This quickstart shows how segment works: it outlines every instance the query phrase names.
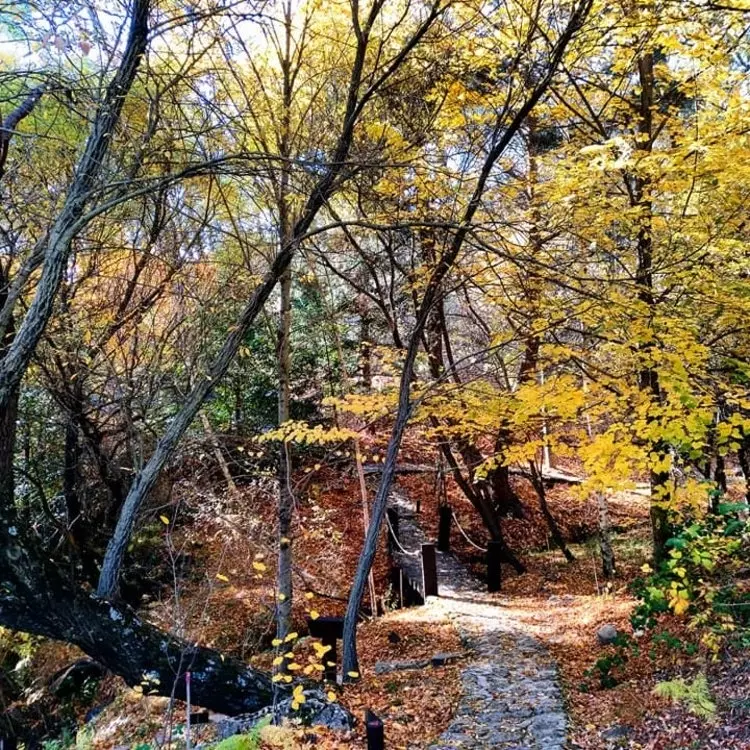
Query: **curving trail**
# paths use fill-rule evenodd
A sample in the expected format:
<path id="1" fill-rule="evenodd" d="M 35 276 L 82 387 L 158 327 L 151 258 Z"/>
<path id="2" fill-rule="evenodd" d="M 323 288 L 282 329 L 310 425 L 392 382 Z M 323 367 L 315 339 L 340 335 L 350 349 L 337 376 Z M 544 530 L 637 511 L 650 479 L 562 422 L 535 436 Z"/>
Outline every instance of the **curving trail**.
<path id="1" fill-rule="evenodd" d="M 462 564 L 450 553 L 438 553 L 439 599 L 429 601 L 429 606 L 438 607 L 454 622 L 474 660 L 462 671 L 463 694 L 452 723 L 435 744 L 430 746 L 432 750 L 461 750 L 469 748 L 480 750 L 563 750 L 566 741 L 567 722 L 555 664 L 540 641 L 523 633 L 519 624 L 507 615 L 501 596 L 483 593 L 483 583 L 473 578 Z M 394 493 L 390 505 L 397 511 L 399 520 L 398 539 L 407 553 L 416 551 L 426 538 L 414 512 L 413 506 L 401 493 Z M 421 572 L 419 556 L 397 551 L 393 556 L 415 588 L 421 591 Z"/>

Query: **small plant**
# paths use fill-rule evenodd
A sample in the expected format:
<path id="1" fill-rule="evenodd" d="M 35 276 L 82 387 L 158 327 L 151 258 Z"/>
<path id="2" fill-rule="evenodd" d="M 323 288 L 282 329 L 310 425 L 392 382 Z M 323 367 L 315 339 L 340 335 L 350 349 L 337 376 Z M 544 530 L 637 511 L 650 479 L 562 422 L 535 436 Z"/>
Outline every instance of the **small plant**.
<path id="1" fill-rule="evenodd" d="M 262 731 L 271 724 L 271 717 L 266 717 L 261 721 L 247 733 L 234 735 L 225 739 L 213 746 L 213 750 L 256 750 L 260 747 Z"/>
<path id="2" fill-rule="evenodd" d="M 716 704 L 712 699 L 705 674 L 700 674 L 690 684 L 683 678 L 662 682 L 655 686 L 654 692 L 661 697 L 667 698 L 678 703 L 683 703 L 690 712 L 705 719 L 712 719 L 716 713 Z"/>
<path id="3" fill-rule="evenodd" d="M 58 738 L 42 741 L 41 746 L 43 750 L 66 750 L 75 744 L 76 739 L 69 728 L 64 728 L 61 734 Z"/>
<path id="4" fill-rule="evenodd" d="M 710 514 L 696 520 L 686 521 L 668 542 L 669 554 L 658 570 L 652 570 L 647 564 L 643 566 L 644 576 L 637 579 L 631 584 L 631 589 L 640 602 L 631 615 L 632 626 L 638 630 L 653 628 L 662 614 L 670 612 L 677 616 L 689 615 L 691 625 L 702 634 L 700 640 L 703 646 L 716 655 L 726 635 L 750 621 L 750 603 L 746 594 L 738 590 L 731 579 L 732 571 L 744 562 L 742 536 L 747 526 L 737 513 L 745 505 L 724 503 L 717 506 L 715 514 Z M 694 645 L 690 650 L 683 644 L 674 643 L 663 635 L 659 640 L 671 649 L 680 647 L 688 653 L 697 649 Z"/>
<path id="5" fill-rule="evenodd" d="M 641 652 L 638 645 L 628 634 L 620 633 L 612 644 L 616 650 L 597 659 L 593 666 L 584 673 L 586 677 L 598 677 L 600 689 L 611 689 L 619 683 L 619 675 L 622 667 L 628 662 L 631 653 L 636 656 Z M 588 686 L 581 692 L 588 692 Z"/>

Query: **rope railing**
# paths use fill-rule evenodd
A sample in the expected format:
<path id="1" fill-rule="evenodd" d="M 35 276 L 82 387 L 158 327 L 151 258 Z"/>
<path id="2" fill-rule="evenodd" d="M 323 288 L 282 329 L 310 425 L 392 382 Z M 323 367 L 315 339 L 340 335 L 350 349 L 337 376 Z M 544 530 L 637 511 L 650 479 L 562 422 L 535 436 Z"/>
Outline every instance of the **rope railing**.
<path id="1" fill-rule="evenodd" d="M 452 511 L 452 515 L 458 529 L 467 542 L 472 546 L 478 550 L 485 553 L 488 551 L 486 547 L 483 547 L 475 543 L 468 535 L 462 527 L 456 515 L 455 511 Z"/>
<path id="2" fill-rule="evenodd" d="M 391 537 L 395 543 L 402 553 L 408 556 L 415 557 L 419 557 L 421 554 L 421 550 L 413 551 L 409 551 L 404 548 L 398 539 L 394 530 L 392 526 L 391 521 L 386 513 L 386 519 L 387 523 L 390 533 Z"/>

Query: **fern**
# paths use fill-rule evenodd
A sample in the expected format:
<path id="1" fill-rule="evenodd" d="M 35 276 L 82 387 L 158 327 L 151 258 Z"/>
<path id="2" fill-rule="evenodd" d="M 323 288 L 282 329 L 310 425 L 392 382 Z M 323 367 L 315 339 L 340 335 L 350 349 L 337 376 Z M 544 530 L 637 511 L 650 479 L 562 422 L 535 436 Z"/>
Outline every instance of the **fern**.
<path id="1" fill-rule="evenodd" d="M 662 682 L 655 686 L 654 691 L 657 695 L 680 703 L 684 703 L 690 712 L 705 719 L 712 719 L 716 713 L 716 704 L 712 699 L 705 674 L 700 674 L 690 684 L 683 678 Z"/>

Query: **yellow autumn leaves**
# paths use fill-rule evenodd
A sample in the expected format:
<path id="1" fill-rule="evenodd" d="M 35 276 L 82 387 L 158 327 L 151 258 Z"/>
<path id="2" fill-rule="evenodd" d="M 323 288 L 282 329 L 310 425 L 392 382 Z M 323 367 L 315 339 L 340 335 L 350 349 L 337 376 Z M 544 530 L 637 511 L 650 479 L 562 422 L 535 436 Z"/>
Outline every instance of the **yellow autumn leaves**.
<path id="1" fill-rule="evenodd" d="M 279 654 L 274 658 L 272 663 L 274 667 L 280 669 L 272 678 L 273 683 L 291 683 L 294 679 L 293 674 L 298 673 L 308 676 L 325 671 L 326 666 L 333 666 L 332 662 L 323 660 L 331 649 L 330 645 L 324 645 L 317 641 L 311 642 L 313 653 L 308 655 L 304 667 L 298 660 L 298 656 L 288 644 L 292 644 L 300 638 L 298 632 L 290 632 L 283 638 L 273 638 L 272 645 L 276 648 L 286 646 L 291 649 Z M 295 711 L 305 702 L 304 689 L 303 685 L 299 684 L 294 687 L 292 695 L 292 707 Z M 338 699 L 334 690 L 327 690 L 327 697 L 330 702 L 334 702 Z"/>

